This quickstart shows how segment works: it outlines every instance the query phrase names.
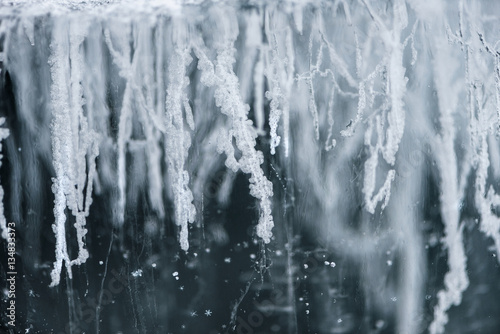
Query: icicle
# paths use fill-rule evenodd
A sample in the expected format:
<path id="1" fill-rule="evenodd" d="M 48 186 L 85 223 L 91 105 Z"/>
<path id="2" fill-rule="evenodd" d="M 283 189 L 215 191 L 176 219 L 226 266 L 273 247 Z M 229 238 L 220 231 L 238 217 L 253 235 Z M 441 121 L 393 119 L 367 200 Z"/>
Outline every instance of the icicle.
<path id="1" fill-rule="evenodd" d="M 293 14 L 293 18 L 295 25 L 296 28 L 300 35 L 303 31 L 303 9 L 301 5 L 300 4 L 296 4 L 294 5 Z"/>
<path id="2" fill-rule="evenodd" d="M 66 203 L 66 197 L 65 192 L 66 184 L 71 182 L 66 174 L 66 165 L 70 163 L 71 153 L 71 144 L 73 140 L 73 136 L 71 127 L 70 108 L 68 97 L 69 93 L 67 90 L 67 74 L 69 73 L 68 54 L 68 45 L 63 32 L 67 31 L 67 29 L 62 30 L 54 28 L 54 40 L 51 46 L 52 54 L 50 61 L 52 78 L 51 96 L 53 112 L 52 131 L 52 142 L 53 158 L 56 177 L 53 181 L 52 190 L 55 196 L 54 207 L 55 224 L 53 225 L 53 229 L 56 236 L 56 260 L 54 264 L 54 268 L 51 274 L 52 279 L 51 286 L 55 286 L 59 284 L 63 261 L 68 266 L 68 275 L 71 276 L 66 240 L 66 217 L 65 213 Z"/>
<path id="3" fill-rule="evenodd" d="M 81 48 L 85 35 L 85 25 L 81 26 L 72 25 L 67 21 L 61 20 L 54 26 L 51 48 L 52 53 L 49 62 L 51 69 L 52 84 L 51 91 L 52 113 L 53 117 L 51 129 L 52 133 L 52 140 L 53 162 L 56 176 L 53 180 L 52 189 L 55 195 L 54 206 L 55 223 L 53 229 L 56 236 L 56 259 L 51 275 L 52 281 L 50 286 L 57 286 L 60 279 L 62 264 L 65 262 L 69 278 L 72 278 L 71 265 L 79 265 L 85 262 L 89 255 L 85 247 L 84 239 L 87 232 L 85 228 L 85 217 L 88 216 L 91 203 L 92 185 L 95 169 L 95 159 L 98 155 L 97 136 L 88 126 L 87 120 L 83 112 L 83 98 L 81 82 L 82 78 L 83 58 Z M 77 236 L 78 254 L 74 260 L 70 260 L 67 248 L 66 233 L 66 206 L 76 218 L 75 228 Z"/>
<path id="4" fill-rule="evenodd" d="M 328 151 L 336 146 L 336 140 L 332 138 L 333 134 L 333 127 L 334 123 L 333 112 L 334 100 L 335 92 L 336 91 L 332 90 L 330 99 L 328 105 L 328 126 L 329 124 L 327 138 L 325 142 L 325 150 Z"/>
<path id="5" fill-rule="evenodd" d="M 440 116 L 441 134 L 436 137 L 435 141 L 434 154 L 440 174 L 441 188 L 440 200 L 441 204 L 441 216 L 445 227 L 442 241 L 447 250 L 449 271 L 446 273 L 444 281 L 445 288 L 437 293 L 438 302 L 434 309 L 434 318 L 429 327 L 430 334 L 443 333 L 448 317 L 447 312 L 452 305 L 460 305 L 462 298 L 462 294 L 467 288 L 469 284 L 467 273 L 466 258 L 462 234 L 464 225 L 460 223 L 460 211 L 459 204 L 464 198 L 464 190 L 460 184 L 457 157 L 454 148 L 456 137 L 453 115 L 456 109 L 459 92 L 453 90 L 450 75 L 459 65 L 449 57 L 449 48 L 443 38 L 436 37 L 435 44 L 439 47 L 436 51 L 433 67 L 435 72 L 434 81 L 437 92 Z M 464 168 L 461 173 L 467 173 L 468 169 Z"/>
<path id="6" fill-rule="evenodd" d="M 395 161 L 395 156 L 398 150 L 399 144 L 404 133 L 405 119 L 405 115 L 403 98 L 405 94 L 407 79 L 405 76 L 405 69 L 402 64 L 403 58 L 403 46 L 400 41 L 401 33 L 408 23 L 406 8 L 406 4 L 401 0 L 396 1 L 393 5 L 394 19 L 394 25 L 392 33 L 391 33 L 378 15 L 374 13 L 371 7 L 367 2 L 363 0 L 363 2 L 381 32 L 382 39 L 385 44 L 388 55 L 389 85 L 391 108 L 387 114 L 388 124 L 386 135 L 386 142 L 382 150 L 383 157 L 390 165 L 394 165 Z M 363 110 L 366 104 L 366 100 L 363 81 L 359 85 L 359 96 L 358 113 L 354 124 L 359 122 Z M 347 130 L 342 133 L 343 137 L 352 135 L 352 131 Z"/>
<path id="7" fill-rule="evenodd" d="M 133 69 L 137 63 L 136 56 L 131 62 L 126 59 L 130 52 L 130 47 L 129 42 L 126 38 L 129 34 L 119 34 L 120 39 L 117 39 L 122 49 L 120 52 L 115 49 L 111 35 L 109 30 L 105 30 L 104 34 L 106 43 L 113 58 L 113 62 L 120 68 L 120 76 L 127 80 L 123 97 L 119 120 L 118 129 L 117 148 L 118 156 L 117 167 L 118 199 L 116 211 L 118 225 L 122 225 L 124 221 L 125 208 L 126 202 L 126 145 L 131 136 L 132 128 L 130 122 L 132 111 L 132 101 L 133 89 L 132 85 Z"/>
<path id="8" fill-rule="evenodd" d="M 255 111 L 256 126 L 259 133 L 264 133 L 264 101 L 263 97 L 264 87 L 264 66 L 262 54 L 263 53 L 262 49 L 259 53 L 259 57 L 255 67 L 253 79 L 254 81 L 254 102 L 253 107 Z M 271 150 L 275 151 L 274 150 L 273 146 L 271 146 Z"/>
<path id="9" fill-rule="evenodd" d="M 272 35 L 270 41 L 272 46 L 271 51 L 271 60 L 267 60 L 267 74 L 270 90 L 265 93 L 266 98 L 270 101 L 270 110 L 269 117 L 270 135 L 271 139 L 270 144 L 270 148 L 271 154 L 275 155 L 275 148 L 279 145 L 281 138 L 277 134 L 277 126 L 282 113 L 279 102 L 282 97 L 282 95 L 277 72 L 279 71 L 278 54 L 277 46 L 275 40 L 276 36 Z M 266 20 L 266 28 L 268 25 L 268 20 Z"/>
<path id="10" fill-rule="evenodd" d="M 201 47 L 195 47 L 195 53 L 199 60 L 198 67 L 202 73 L 201 82 L 210 87 L 215 86 L 215 103 L 229 119 L 229 124 L 232 124 L 232 129 L 229 133 L 229 138 L 235 138 L 236 147 L 242 152 L 237 164 L 243 172 L 250 175 L 250 194 L 259 200 L 261 212 L 257 229 L 257 234 L 265 243 L 269 243 L 272 237 L 273 219 L 271 213 L 271 198 L 273 194 L 272 184 L 265 176 L 260 166 L 264 161 L 262 152 L 255 149 L 257 135 L 252 123 L 248 118 L 248 106 L 243 103 L 239 94 L 238 79 L 232 70 L 232 65 L 234 61 L 234 51 L 233 46 L 236 36 L 231 36 L 217 49 L 218 53 L 215 65 L 210 61 Z M 223 144 L 222 148 L 228 159 L 226 163 L 234 160 L 233 150 L 226 150 L 230 144 Z M 233 168 L 232 163 L 228 167 Z"/>
<path id="11" fill-rule="evenodd" d="M 134 55 L 140 65 L 135 68 L 136 74 L 129 81 L 133 88 L 138 117 L 142 126 L 142 130 L 147 146 L 142 148 L 146 157 L 148 188 L 149 201 L 160 219 L 164 217 L 165 213 L 163 201 L 163 188 L 161 168 L 162 152 L 160 145 L 161 132 L 166 132 L 167 130 L 165 125 L 164 112 L 160 113 L 160 108 L 164 108 L 164 103 L 157 98 L 157 105 L 154 104 L 154 95 L 159 93 L 155 89 L 155 79 L 159 81 L 157 84 L 159 88 L 163 88 L 163 70 L 162 66 L 164 59 L 163 41 L 159 39 L 164 35 L 160 31 L 153 45 L 152 28 L 149 24 L 145 23 L 138 26 L 138 35 L 137 48 Z M 157 49 L 155 58 L 150 56 L 154 44 Z M 155 60 L 159 63 L 156 73 L 153 72 Z"/>
<path id="12" fill-rule="evenodd" d="M 83 112 L 83 105 L 85 102 L 83 98 L 82 79 L 82 70 L 84 67 L 82 45 L 85 38 L 87 26 L 81 23 L 78 25 L 72 24 L 70 28 L 70 43 L 71 99 L 72 114 L 73 138 L 73 150 L 75 151 L 76 175 L 74 176 L 77 187 L 74 191 L 76 197 L 73 203 L 68 203 L 68 207 L 72 210 L 72 214 L 76 217 L 75 227 L 77 232 L 78 250 L 78 257 L 70 263 L 78 265 L 84 263 L 88 257 L 88 253 L 84 246 L 84 238 L 87 231 L 85 228 L 85 218 L 89 213 L 90 206 L 92 203 L 92 188 L 96 166 L 94 161 L 98 155 L 97 135 L 93 130 L 89 129 L 87 118 Z"/>
<path id="13" fill-rule="evenodd" d="M 287 251 L 287 302 L 270 308 L 287 312 L 289 323 L 298 321 L 293 288 L 296 276 L 294 261 L 301 259 L 303 246 L 315 245 L 369 269 L 354 273 L 370 307 L 390 322 L 375 327 L 400 333 L 414 333 L 427 324 L 425 318 L 435 317 L 427 330 L 432 334 L 444 333 L 454 305 L 459 305 L 469 284 L 468 268 L 477 279 L 477 266 L 467 267 L 466 246 L 478 246 L 477 227 L 488 245 L 493 242 L 500 262 L 500 191 L 498 185 L 500 174 L 500 55 L 494 42 L 499 19 L 487 11 L 500 8 L 494 1 L 472 0 L 457 3 L 442 1 L 394 0 L 380 3 L 373 0 L 291 1 L 227 5 L 225 1 L 179 0 L 175 9 L 158 1 L 134 1 L 132 8 L 102 1 L 67 1 L 50 1 L 46 8 L 28 0 L 25 5 L 0 6 L 0 30 L 2 86 L 8 113 L 14 112 L 11 132 L 22 130 L 5 141 L 10 131 L 0 126 L 0 142 L 9 154 L 9 189 L 0 187 L 0 226 L 2 237 L 7 237 L 3 197 L 10 199 L 6 210 L 28 240 L 42 232 L 45 209 L 42 192 L 47 163 L 53 158 L 53 174 L 55 255 L 50 284 L 55 287 L 63 276 L 70 280 L 73 267 L 88 261 L 86 226 L 94 192 L 102 191 L 104 203 L 98 208 L 114 216 L 110 223 L 124 228 L 123 236 L 143 228 L 147 234 L 146 255 L 163 257 L 171 248 L 156 237 L 157 223 L 170 214 L 178 231 L 180 247 L 186 251 L 209 244 L 222 245 L 231 238 L 211 209 L 204 211 L 203 207 L 217 202 L 231 207 L 232 186 L 240 170 L 249 178 L 249 188 L 260 213 L 255 233 L 262 241 Z M 422 292 L 425 282 L 426 241 L 430 246 L 440 230 L 447 271 L 435 301 L 424 304 Z M 177 316 L 170 308 L 157 308 L 156 300 L 139 298 L 142 285 L 151 293 L 150 284 L 137 284 L 129 289 L 136 301 L 145 300 L 151 312 L 137 308 L 136 330 L 147 329 L 157 315 Z M 350 312 L 336 328 L 328 316 L 317 327 L 346 332 L 363 314 Z M 431 237 L 417 225 L 430 215 L 423 210 L 439 196 L 439 215 L 430 213 Z M 342 283 L 322 269 L 314 273 L 307 273 L 314 284 L 338 285 Z M 263 245 L 262 249 L 272 261 L 259 261 L 260 268 L 272 262 L 276 273 L 283 255 Z M 77 319 L 78 298 L 73 298 L 69 284 L 70 323 Z M 35 238 L 38 245 L 22 249 L 24 255 L 46 246 Z M 234 306 L 230 321 L 236 331 L 239 308 Z M 195 221 L 200 223 L 200 236 L 188 234 Z M 268 167 L 280 195 L 274 199 L 272 179 L 265 174 Z M 398 266 L 385 265 L 388 248 Z M 427 183 L 438 184 L 436 193 L 425 193 Z M 480 217 L 478 225 L 464 223 L 471 215 Z M 259 145 L 270 145 L 262 151 L 272 155 L 266 164 Z M 124 227 L 126 213 L 139 219 Z M 122 252 L 110 242 L 108 256 Z M 474 238 L 465 240 L 464 225 L 473 232 Z M 142 281 L 159 276 L 151 272 L 144 271 Z M 214 236 L 205 238 L 205 227 L 214 228 Z M 344 270 L 327 261 L 326 270 Z M 274 218 L 280 219 L 280 229 L 273 230 Z M 463 320 L 452 319 L 454 329 Z M 366 212 L 359 212 L 359 197 Z M 476 260 L 481 254 L 471 248 Z M 189 261 L 195 270 L 199 261 Z M 421 155 L 414 164 L 414 152 Z M 414 316 L 425 311 L 424 318 Z"/>
<path id="14" fill-rule="evenodd" d="M 191 61 L 188 48 L 182 48 L 178 45 L 178 49 L 173 53 L 170 63 L 168 74 L 169 84 L 168 83 L 166 102 L 166 122 L 165 156 L 168 168 L 169 177 L 172 188 L 175 206 L 175 223 L 180 226 L 180 236 L 179 241 L 182 249 L 187 251 L 189 247 L 188 234 L 188 224 L 194 222 L 196 214 L 195 208 L 193 204 L 193 196 L 189 187 L 189 175 L 184 166 L 189 148 L 191 144 L 190 133 L 184 130 L 184 118 L 192 130 L 194 128 L 193 117 L 189 105 L 186 101 L 184 90 L 189 83 L 189 79 L 186 75 L 186 67 Z M 183 118 L 183 108 L 185 116 Z"/>
<path id="15" fill-rule="evenodd" d="M 275 155 L 275 148 L 281 143 L 281 137 L 277 135 L 279 121 L 283 115 L 283 145 L 285 157 L 288 157 L 289 151 L 289 118 L 290 108 L 289 103 L 291 90 L 294 80 L 294 66 L 293 45 L 291 37 L 291 30 L 289 26 L 280 27 L 276 27 L 271 24 L 270 13 L 266 10 L 265 30 L 267 38 L 269 42 L 269 50 L 264 57 L 265 63 L 267 81 L 270 89 L 265 95 L 270 102 L 270 109 L 269 122 L 271 129 L 270 133 L 271 139 L 270 148 L 271 154 Z M 284 54 L 280 53 L 280 44 L 281 40 L 277 30 L 284 31 Z M 284 21 L 277 20 L 279 23 Z"/>
<path id="16" fill-rule="evenodd" d="M 432 334 L 444 333 L 444 327 L 448 321 L 447 310 L 453 305 L 458 305 L 461 303 L 463 291 L 468 287 L 469 283 L 466 271 L 466 257 L 463 245 L 462 233 L 463 229 L 463 225 L 461 225 L 458 230 L 449 233 L 446 237 L 445 242 L 448 247 L 448 265 L 451 269 L 446 273 L 444 281 L 445 283 L 445 290 L 439 291 L 437 295 L 438 299 L 438 303 L 434 309 L 434 317 L 433 321 L 429 327 L 429 332 Z"/>
<path id="17" fill-rule="evenodd" d="M 309 65 L 309 70 L 310 74 L 307 82 L 309 90 L 309 95 L 308 108 L 313 118 L 313 123 L 315 136 L 316 140 L 319 140 L 319 118 L 315 98 L 315 94 L 313 82 L 313 71 L 321 69 L 323 48 L 321 44 L 317 54 L 315 63 L 313 63 L 313 50 L 314 32 L 311 32 L 311 35 L 309 39 L 309 44 L 308 51 L 310 56 Z"/>
<path id="18" fill-rule="evenodd" d="M 281 137 L 277 135 L 277 131 L 278 123 L 280 119 L 282 112 L 279 108 L 279 105 L 276 99 L 273 99 L 271 94 L 266 94 L 266 97 L 271 100 L 270 107 L 270 112 L 269 121 L 271 141 L 270 144 L 270 152 L 274 156 L 276 147 L 280 144 Z M 276 95 L 280 96 L 279 90 Z"/>
<path id="19" fill-rule="evenodd" d="M 34 22 L 29 19 L 24 19 L 22 22 L 23 27 L 26 35 L 31 45 L 33 46 L 35 45 L 34 34 Z"/>
<path id="20" fill-rule="evenodd" d="M 264 55 L 266 47 L 263 43 L 262 39 L 263 15 L 256 11 L 250 14 L 246 22 L 245 41 L 245 53 L 249 52 L 249 56 L 243 58 L 245 72 L 239 74 L 240 77 L 247 76 L 252 76 L 253 80 L 250 84 L 253 84 L 253 105 L 256 127 L 259 135 L 265 134 L 264 125 L 265 121 L 264 106 L 264 92 L 265 88 L 264 81 Z M 242 92 L 247 100 L 245 86 L 246 80 L 242 82 Z"/>
<path id="21" fill-rule="evenodd" d="M 395 156 L 398 150 L 400 142 L 404 132 L 405 120 L 405 115 L 403 98 L 405 94 L 407 79 L 405 76 L 405 69 L 402 64 L 403 60 L 403 47 L 400 42 L 400 35 L 403 29 L 406 28 L 408 21 L 406 9 L 406 5 L 403 0 L 398 0 L 393 3 L 394 9 L 394 23 L 392 41 L 385 41 L 390 44 L 389 76 L 391 108 L 387 116 L 388 120 L 388 126 L 386 136 L 386 143 L 383 151 L 382 151 L 384 158 L 389 164 L 394 165 L 395 161 Z"/>
<path id="22" fill-rule="evenodd" d="M 447 249 L 449 270 L 444 277 L 445 289 L 438 292 L 438 302 L 434 309 L 434 318 L 429 328 L 431 334 L 443 333 L 444 327 L 448 321 L 447 312 L 452 305 L 460 305 L 462 298 L 462 294 L 467 288 L 469 284 L 466 267 L 466 256 L 462 236 L 464 224 L 459 224 L 459 208 L 458 203 L 463 199 L 463 192 L 459 192 L 457 185 L 456 159 L 453 147 L 453 137 L 452 130 L 445 130 L 439 150 L 436 154 L 436 158 L 440 171 L 442 183 L 442 192 L 440 197 L 441 203 L 441 215 L 445 225 L 445 235 L 442 241 Z"/>

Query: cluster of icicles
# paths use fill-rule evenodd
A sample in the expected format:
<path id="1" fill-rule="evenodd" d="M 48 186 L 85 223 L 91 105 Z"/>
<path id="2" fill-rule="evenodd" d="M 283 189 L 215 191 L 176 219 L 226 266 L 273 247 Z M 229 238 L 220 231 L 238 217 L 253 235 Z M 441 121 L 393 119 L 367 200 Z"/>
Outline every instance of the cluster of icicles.
<path id="1" fill-rule="evenodd" d="M 138 189 L 146 188 L 149 203 L 160 219 L 170 214 L 178 225 L 180 248 L 189 250 L 189 226 L 196 218 L 195 201 L 199 201 L 210 175 L 224 162 L 228 170 L 225 197 L 236 172 L 248 174 L 250 193 L 258 202 L 259 217 L 255 234 L 266 243 L 272 242 L 273 216 L 273 187 L 264 160 L 273 155 L 282 166 L 291 166 L 288 177 L 310 190 L 310 201 L 319 208 L 316 228 L 333 246 L 348 234 L 347 212 L 358 206 L 342 194 L 352 181 L 353 164 L 362 159 L 363 222 L 386 210 L 388 231 L 398 230 L 406 260 L 402 282 L 415 288 L 403 296 L 398 318 L 398 332 L 413 333 L 419 325 L 413 316 L 421 307 L 422 280 L 419 273 L 424 260 L 416 226 L 421 213 L 406 210 L 421 195 L 420 180 L 431 169 L 439 178 L 441 218 L 445 228 L 442 243 L 447 249 L 449 269 L 437 301 L 430 333 L 443 333 L 449 307 L 461 303 L 462 292 L 468 287 L 461 210 L 466 188 L 474 187 L 480 229 L 500 249 L 500 219 L 492 210 L 500 205 L 497 182 L 500 178 L 500 146 L 497 138 L 500 115 L 500 47 L 492 33 L 496 22 L 477 1 L 447 2 L 340 0 L 316 4 L 284 2 L 271 4 L 257 2 L 242 9 L 224 3 L 165 7 L 155 3 L 140 3 L 138 13 L 129 6 L 69 8 L 55 4 L 29 10 L 2 8 L 0 32 L 4 40 L 3 61 L 15 88 L 17 112 L 30 132 L 50 126 L 50 138 L 39 144 L 52 157 L 56 252 L 51 286 L 59 285 L 63 265 L 71 278 L 71 266 L 84 264 L 89 255 L 85 247 L 86 219 L 92 206 L 92 193 L 116 187 L 115 224 L 123 225 L 126 206 L 133 202 Z M 72 260 L 67 251 L 68 214 L 73 215 L 79 254 Z M 49 87 L 50 100 L 41 102 L 29 94 L 33 85 Z M 412 152 L 424 152 L 424 163 L 405 173 Z M 47 67 L 49 75 L 34 78 L 25 64 Z M 363 257 L 363 250 L 344 249 L 349 255 Z M 173 205 L 174 213 L 166 212 L 165 193 Z M 0 206 L 0 223 L 5 237 L 5 218 Z M 3 127 L 0 137 L 3 141 L 10 133 Z M 258 146 L 265 142 L 267 155 Z M 366 240 L 365 251 L 372 249 Z"/>

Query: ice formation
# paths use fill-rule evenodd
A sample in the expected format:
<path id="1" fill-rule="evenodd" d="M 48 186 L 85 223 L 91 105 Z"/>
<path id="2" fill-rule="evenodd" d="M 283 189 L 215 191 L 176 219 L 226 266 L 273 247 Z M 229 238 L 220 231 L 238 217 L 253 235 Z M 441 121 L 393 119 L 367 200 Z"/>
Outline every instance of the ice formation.
<path id="1" fill-rule="evenodd" d="M 52 229 L 54 234 L 50 287 L 58 286 L 64 277 L 72 280 L 74 266 L 84 267 L 91 258 L 89 228 L 89 214 L 102 211 L 92 221 L 112 228 L 111 233 L 123 234 L 129 225 L 140 226 L 153 238 L 165 226 L 174 226 L 182 252 L 197 256 L 209 231 L 217 244 L 224 245 L 231 237 L 227 224 L 238 224 L 238 218 L 221 225 L 206 218 L 206 203 L 225 206 L 240 195 L 231 191 L 243 174 L 256 216 L 248 241 L 262 244 L 261 271 L 280 265 L 282 260 L 268 254 L 271 249 L 287 252 L 287 303 L 282 312 L 291 314 L 289 332 L 298 332 L 295 281 L 299 279 L 295 262 L 299 248 L 294 242 L 305 234 L 318 246 L 360 265 L 359 278 L 367 307 L 395 320 L 391 328 L 397 333 L 418 333 L 427 328 L 431 334 L 444 333 L 454 306 L 462 305 L 464 293 L 478 280 L 469 276 L 468 259 L 476 230 L 497 260 L 492 269 L 497 278 L 500 258 L 500 142 L 500 68 L 499 3 L 475 0 L 421 2 L 414 0 L 374 1 L 235 1 L 166 1 L 24 1 L 0 4 L 0 32 L 3 100 L 12 102 L 0 116 L 0 145 L 10 166 L 1 176 L 0 199 L 0 228 L 5 239 L 7 221 L 15 221 L 26 238 L 36 237 L 44 225 L 41 213 L 48 200 L 53 203 Z M 317 332 L 350 332 L 347 320 L 324 324 Z M 236 332 L 238 307 L 249 290 L 249 284 L 234 308 L 230 324 Z M 386 267 L 388 253 L 397 259 L 396 270 Z M 444 268 L 431 279 L 429 273 L 435 261 Z M 208 190 L 216 175 L 222 175 L 214 192 Z M 46 189 L 43 178 L 50 177 L 52 193 L 42 193 Z M 31 262 L 43 262 L 39 253 Z M 384 321 L 374 323 L 382 332 Z M 41 250 L 40 239 L 32 245 Z M 433 299 L 424 298 L 432 289 Z"/>

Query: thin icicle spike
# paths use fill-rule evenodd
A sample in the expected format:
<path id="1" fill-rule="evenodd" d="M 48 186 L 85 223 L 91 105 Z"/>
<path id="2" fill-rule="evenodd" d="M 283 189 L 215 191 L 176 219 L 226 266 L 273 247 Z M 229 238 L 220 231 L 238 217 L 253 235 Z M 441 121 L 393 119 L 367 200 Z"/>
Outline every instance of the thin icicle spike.
<path id="1" fill-rule="evenodd" d="M 165 154 L 168 170 L 169 179 L 172 184 L 173 200 L 175 204 L 175 222 L 180 228 L 180 235 L 179 240 L 182 250 L 187 251 L 189 247 L 188 234 L 188 227 L 189 223 L 193 223 L 196 215 L 196 210 L 193 204 L 193 196 L 189 187 L 189 175 L 184 166 L 191 141 L 189 132 L 184 130 L 184 122 L 186 121 L 190 128 L 194 128 L 193 116 L 185 95 L 184 91 L 189 82 L 189 78 L 186 75 L 186 68 L 192 60 L 189 54 L 189 49 L 180 47 L 172 53 L 168 75 L 169 82 L 166 94 L 166 136 Z"/>
<path id="2" fill-rule="evenodd" d="M 59 284 L 61 273 L 63 263 L 69 264 L 69 258 L 66 241 L 66 197 L 65 190 L 70 182 L 66 173 L 65 167 L 70 161 L 71 155 L 72 131 L 70 126 L 71 122 L 70 117 L 70 106 L 68 102 L 67 80 L 66 75 L 69 71 L 67 43 L 63 32 L 59 31 L 51 45 L 52 55 L 50 60 L 52 79 L 51 96 L 53 112 L 52 131 L 52 142 L 53 158 L 56 177 L 53 181 L 52 190 L 55 196 L 54 205 L 54 212 L 55 222 L 53 225 L 53 230 L 56 236 L 56 258 L 51 275 L 52 281 L 50 286 L 55 286 Z"/>

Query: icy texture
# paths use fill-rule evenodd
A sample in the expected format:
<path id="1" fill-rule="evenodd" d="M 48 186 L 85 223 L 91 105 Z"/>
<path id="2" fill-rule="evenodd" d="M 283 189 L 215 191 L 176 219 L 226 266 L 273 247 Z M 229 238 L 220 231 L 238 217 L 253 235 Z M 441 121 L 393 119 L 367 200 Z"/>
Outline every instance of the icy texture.
<path id="1" fill-rule="evenodd" d="M 181 248 L 186 251 L 189 247 L 188 236 L 188 224 L 194 221 L 196 212 L 193 203 L 193 196 L 189 188 L 189 173 L 184 169 L 184 165 L 191 142 L 191 140 L 188 132 L 184 130 L 184 118 L 192 131 L 194 127 L 193 115 L 186 96 L 182 92 L 189 83 L 189 79 L 185 74 L 185 68 L 190 62 L 190 57 L 186 48 L 182 49 L 182 44 L 174 53 L 170 61 L 169 80 L 169 84 L 167 89 L 166 114 L 167 123 L 166 128 L 166 152 L 169 174 L 174 194 L 174 199 L 176 214 L 176 223 L 181 226 L 180 237 Z"/>
<path id="2" fill-rule="evenodd" d="M 248 1 L 244 5 L 221 1 L 60 1 L 43 2 L 24 1 L 0 6 L 3 89 L 12 89 L 14 117 L 0 118 L 18 125 L 0 128 L 0 144 L 7 149 L 9 190 L 0 189 L 0 226 L 4 239 L 6 221 L 16 220 L 28 239 L 43 228 L 44 218 L 52 222 L 55 249 L 50 286 L 57 286 L 62 278 L 77 275 L 71 267 L 89 262 L 89 247 L 105 247 L 90 237 L 108 226 L 112 235 L 108 251 L 141 263 L 142 249 L 164 255 L 172 253 L 190 270 L 199 265 L 198 255 L 211 253 L 208 245 L 227 246 L 241 229 L 246 242 L 260 247 L 260 255 L 251 257 L 265 290 L 270 277 L 286 287 L 286 302 L 258 308 L 285 314 L 291 332 L 298 331 L 299 312 L 311 310 L 295 301 L 301 292 L 294 285 L 308 277 L 299 275 L 298 257 L 320 249 L 344 260 L 321 260 L 329 269 L 340 269 L 343 262 L 356 264 L 357 288 L 368 314 L 365 319 L 354 311 L 334 318 L 329 315 L 310 332 L 352 332 L 357 321 L 367 328 L 389 328 L 400 333 L 417 333 L 425 328 L 432 334 L 444 333 L 458 324 L 449 311 L 469 307 L 471 290 L 486 284 L 472 274 L 471 249 L 478 248 L 500 260 L 500 55 L 498 5 L 485 1 L 299 1 Z M 337 310 L 344 288 L 331 286 L 336 274 L 314 278 L 323 289 L 314 297 Z M 227 316 L 233 331 L 254 278 L 252 272 Z M 52 195 L 43 194 L 42 174 L 52 177 Z M 232 205 L 238 205 L 239 219 L 225 217 Z M 54 216 L 37 212 L 48 199 Z M 142 244 L 131 252 L 124 250 L 135 236 Z M 138 281 L 152 275 L 147 269 L 131 276 Z M 87 223 L 94 212 L 95 231 Z M 244 184 L 248 197 L 236 191 Z M 368 316 L 387 319 L 369 323 Z M 177 244 L 164 236 L 172 231 Z M 224 265 L 236 263 L 224 255 Z M 17 152 L 18 142 L 28 147 Z M 32 261 L 39 267 L 42 255 Z M 495 270 L 485 259 L 484 267 Z M 310 314 L 303 321 L 312 325 Z M 119 246 L 112 245 L 116 233 Z M 246 197 L 254 202 L 240 204 Z M 42 249 L 37 239 L 34 249 Z"/>
<path id="3" fill-rule="evenodd" d="M 273 194 L 272 183 L 266 178 L 260 165 L 264 162 L 263 154 L 255 149 L 257 134 L 252 122 L 248 117 L 249 105 L 244 105 L 238 92 L 238 79 L 231 68 L 235 60 L 233 55 L 235 51 L 232 46 L 238 34 L 237 21 L 227 21 L 222 24 L 221 30 L 218 34 L 222 40 L 216 44 L 217 57 L 214 64 L 210 61 L 201 46 L 196 48 L 195 52 L 199 60 L 198 66 L 202 73 L 200 81 L 210 87 L 215 86 L 215 103 L 228 118 L 228 123 L 232 125 L 228 132 L 221 131 L 218 144 L 218 153 L 225 153 L 227 157 L 226 166 L 236 173 L 239 169 L 250 176 L 250 194 L 259 200 L 261 212 L 256 230 L 257 235 L 263 239 L 265 243 L 269 243 L 272 237 L 273 219 L 271 213 L 271 198 Z M 238 161 L 235 156 L 235 147 L 241 152 L 241 157 Z M 232 146 L 234 137 L 236 147 Z"/>
<path id="4" fill-rule="evenodd" d="M 52 84 L 51 93 L 53 122 L 51 127 L 53 159 L 56 177 L 53 181 L 52 189 L 55 197 L 54 204 L 54 211 L 55 221 L 53 228 L 56 238 L 56 259 L 52 273 L 52 286 L 58 285 L 62 267 L 65 263 L 69 278 L 71 276 L 71 266 L 85 263 L 89 255 L 85 247 L 84 239 L 87 232 L 85 225 L 92 201 L 92 187 L 95 171 L 95 159 L 98 155 L 97 134 L 88 127 L 88 122 L 83 109 L 84 103 L 81 84 L 83 67 L 82 46 L 85 36 L 85 25 L 81 26 L 71 25 L 69 32 L 64 28 L 68 26 L 67 22 L 61 21 L 62 26 L 56 26 L 51 48 L 52 54 L 50 59 Z M 66 238 L 66 207 L 76 219 L 75 225 L 78 247 L 78 254 L 76 258 L 71 260 L 68 253 Z"/>

